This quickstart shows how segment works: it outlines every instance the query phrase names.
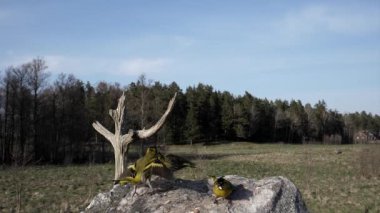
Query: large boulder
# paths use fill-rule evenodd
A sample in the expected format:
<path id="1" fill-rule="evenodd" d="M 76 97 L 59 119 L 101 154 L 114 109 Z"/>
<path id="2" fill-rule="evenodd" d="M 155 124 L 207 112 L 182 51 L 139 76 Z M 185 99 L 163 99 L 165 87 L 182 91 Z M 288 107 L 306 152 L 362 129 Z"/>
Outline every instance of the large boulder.
<path id="1" fill-rule="evenodd" d="M 136 194 L 132 197 L 133 192 L 132 187 L 128 186 L 124 187 L 117 185 L 109 192 L 98 194 L 92 201 L 84 212 L 186 212 L 261 212 L 284 212 L 288 213 L 295 212 L 308 212 L 308 211 L 299 191 L 293 183 L 286 178 L 282 177 L 270 177 L 257 181 L 234 175 L 229 175 L 224 177 L 237 187 L 231 195 L 229 200 L 222 199 L 215 202 L 215 198 L 212 196 L 210 183 L 206 180 L 197 181 L 183 180 L 170 181 L 158 178 L 152 181 L 153 191 L 148 188 L 143 186 L 139 186 Z"/>

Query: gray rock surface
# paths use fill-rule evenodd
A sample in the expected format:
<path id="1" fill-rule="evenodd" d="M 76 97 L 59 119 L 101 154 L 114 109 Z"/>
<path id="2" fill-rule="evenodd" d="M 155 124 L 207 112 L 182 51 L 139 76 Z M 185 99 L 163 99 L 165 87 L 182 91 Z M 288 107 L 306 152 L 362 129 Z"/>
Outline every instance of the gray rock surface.
<path id="1" fill-rule="evenodd" d="M 230 200 L 222 199 L 215 202 L 215 198 L 212 195 L 210 183 L 206 180 L 197 181 L 183 180 L 168 181 L 164 179 L 158 178 L 152 181 L 153 191 L 144 186 L 139 186 L 137 190 L 137 194 L 132 197 L 133 192 L 132 187 L 128 186 L 124 187 L 117 185 L 109 192 L 98 194 L 92 201 L 86 209 L 85 212 L 166 212 L 253 212 L 284 212 L 288 213 L 295 212 L 308 212 L 299 191 L 293 183 L 286 178 L 282 177 L 270 177 L 257 181 L 234 175 L 229 175 L 224 177 L 237 187 L 230 196 Z"/>

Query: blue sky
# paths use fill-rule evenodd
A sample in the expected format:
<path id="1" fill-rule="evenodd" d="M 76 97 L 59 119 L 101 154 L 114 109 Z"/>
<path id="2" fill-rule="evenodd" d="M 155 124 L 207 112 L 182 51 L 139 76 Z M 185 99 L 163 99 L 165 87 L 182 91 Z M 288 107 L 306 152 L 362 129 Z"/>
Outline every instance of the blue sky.
<path id="1" fill-rule="evenodd" d="M 380 114 L 380 1 L 262 1 L 178 0 L 146 1 L 50 0 L 22 1 L 0 0 L 0 70 L 4 70 L 7 66 L 20 64 L 38 56 L 46 60 L 53 80 L 58 73 L 72 73 L 81 80 L 96 83 L 102 80 L 110 82 L 118 82 L 125 86 L 136 79 L 141 73 L 145 73 L 149 79 L 166 83 L 177 82 L 183 90 L 200 82 L 212 85 L 216 90 L 229 91 L 236 95 L 240 95 L 247 91 L 260 98 L 277 99 L 299 99 L 304 103 L 314 103 L 324 98 L 329 108 L 343 112 L 365 111 Z"/>

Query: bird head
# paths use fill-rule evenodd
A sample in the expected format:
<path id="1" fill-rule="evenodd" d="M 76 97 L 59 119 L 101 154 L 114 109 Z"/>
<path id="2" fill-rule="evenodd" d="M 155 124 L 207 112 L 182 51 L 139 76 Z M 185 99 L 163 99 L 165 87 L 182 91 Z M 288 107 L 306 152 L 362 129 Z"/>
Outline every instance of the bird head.
<path id="1" fill-rule="evenodd" d="M 146 151 L 146 156 L 153 157 L 157 154 L 157 148 L 155 147 L 148 147 Z"/>
<path id="2" fill-rule="evenodd" d="M 221 184 L 224 180 L 225 182 L 224 176 L 217 177 L 215 176 L 209 176 L 210 180 L 211 178 L 214 184 Z"/>
<path id="3" fill-rule="evenodd" d="M 224 176 L 220 176 L 219 178 L 215 179 L 215 183 L 218 185 L 223 185 L 223 184 L 226 180 L 225 181 Z"/>

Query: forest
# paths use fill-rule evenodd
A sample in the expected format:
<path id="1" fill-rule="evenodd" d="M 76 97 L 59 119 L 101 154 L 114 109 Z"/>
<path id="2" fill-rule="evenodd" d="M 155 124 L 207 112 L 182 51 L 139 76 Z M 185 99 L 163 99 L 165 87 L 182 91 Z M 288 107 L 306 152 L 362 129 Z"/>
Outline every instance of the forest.
<path id="1" fill-rule="evenodd" d="M 108 113 L 109 109 L 114 109 L 120 96 L 124 92 L 126 96 L 125 120 L 123 130 L 148 128 L 157 121 L 165 110 L 171 97 L 177 92 L 176 103 L 165 125 L 158 134 L 149 140 L 162 144 L 186 144 L 202 142 L 206 145 L 218 141 L 250 141 L 258 143 L 272 143 L 276 142 L 298 144 L 304 143 L 347 144 L 354 143 L 354 135 L 363 130 L 371 133 L 375 137 L 379 137 L 380 129 L 380 116 L 363 111 L 343 114 L 335 110 L 328 109 L 327 105 L 323 99 L 314 104 L 304 104 L 299 100 L 271 100 L 259 98 L 247 92 L 243 95 L 234 95 L 227 91 L 217 91 L 212 86 L 200 83 L 195 86 L 188 86 L 184 92 L 174 81 L 168 85 L 147 79 L 146 75 L 141 75 L 136 81 L 126 85 L 101 81 L 94 85 L 88 82 L 84 82 L 71 74 L 60 74 L 56 79 L 52 80 L 47 70 L 47 62 L 43 59 L 37 58 L 25 64 L 11 66 L 1 71 L 0 100 L 0 163 L 4 165 L 53 164 L 64 164 L 93 162 L 98 163 L 113 161 L 112 146 L 92 128 L 92 122 L 98 121 L 111 130 L 115 127 Z"/>

